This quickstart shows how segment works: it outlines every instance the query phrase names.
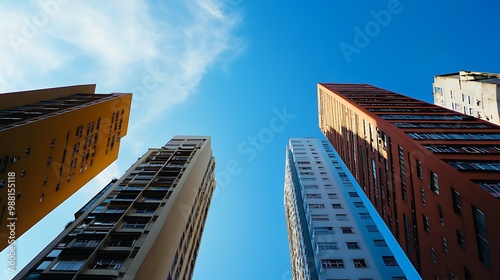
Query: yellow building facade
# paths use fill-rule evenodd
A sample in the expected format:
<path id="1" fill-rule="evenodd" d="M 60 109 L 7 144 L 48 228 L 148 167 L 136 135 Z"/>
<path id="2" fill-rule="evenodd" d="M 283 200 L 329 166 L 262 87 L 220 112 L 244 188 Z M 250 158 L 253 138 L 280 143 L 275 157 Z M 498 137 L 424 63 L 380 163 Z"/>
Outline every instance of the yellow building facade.
<path id="1" fill-rule="evenodd" d="M 95 94 L 95 85 L 80 85 L 0 94 L 0 251 L 5 248 L 99 173 L 117 158 L 121 139 L 127 132 L 132 95 L 131 93 Z"/>

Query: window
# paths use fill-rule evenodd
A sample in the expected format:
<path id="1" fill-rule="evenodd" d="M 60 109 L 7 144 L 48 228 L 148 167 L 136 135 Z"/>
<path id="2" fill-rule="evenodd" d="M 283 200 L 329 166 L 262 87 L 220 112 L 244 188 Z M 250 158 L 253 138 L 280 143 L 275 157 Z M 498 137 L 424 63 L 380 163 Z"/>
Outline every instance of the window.
<path id="1" fill-rule="evenodd" d="M 472 280 L 472 277 L 471 273 L 467 267 L 464 267 L 464 274 L 465 280 Z"/>
<path id="2" fill-rule="evenodd" d="M 48 167 L 51 163 L 51 156 L 49 156 L 47 160 L 47 165 Z"/>
<path id="3" fill-rule="evenodd" d="M 457 214 L 461 214 L 461 200 L 460 193 L 454 189 L 452 187 L 452 199 L 454 212 Z"/>
<path id="4" fill-rule="evenodd" d="M 371 217 L 369 213 L 359 213 L 359 214 L 362 220 L 363 219 L 371 219 Z"/>
<path id="5" fill-rule="evenodd" d="M 58 261 L 51 269 L 51 270 L 62 271 L 76 271 L 80 269 L 83 265 L 85 261 L 85 259 L 73 258 L 63 258 Z"/>
<path id="6" fill-rule="evenodd" d="M 47 268 L 50 264 L 53 261 L 44 261 L 35 269 L 38 270 L 43 270 Z M 38 277 L 34 277 L 33 279 L 39 279 Z M 27 279 L 32 279 L 28 277 Z"/>
<path id="7" fill-rule="evenodd" d="M 359 243 L 357 242 L 346 242 L 347 248 L 350 249 L 360 249 Z"/>
<path id="8" fill-rule="evenodd" d="M 314 209 L 321 209 L 325 208 L 324 204 L 309 204 L 309 208 Z"/>
<path id="9" fill-rule="evenodd" d="M 307 189 L 318 189 L 318 185 L 304 185 L 304 188 Z"/>
<path id="10" fill-rule="evenodd" d="M 475 207 L 473 207 L 473 212 L 474 222 L 476 237 L 477 244 L 479 256 L 480 261 L 484 264 L 489 267 L 491 266 L 491 260 L 490 256 L 489 243 L 487 235 L 487 231 L 485 214 L 482 211 Z"/>
<path id="11" fill-rule="evenodd" d="M 440 220 L 441 225 L 445 226 L 444 225 L 444 216 L 442 208 L 439 204 L 438 207 L 438 212 Z"/>
<path id="12" fill-rule="evenodd" d="M 327 214 L 312 214 L 311 217 L 313 221 L 328 221 L 329 219 Z"/>
<path id="13" fill-rule="evenodd" d="M 339 250 L 337 242 L 318 242 L 318 246 L 319 250 Z"/>
<path id="14" fill-rule="evenodd" d="M 122 227 L 122 228 L 126 228 L 141 229 L 146 227 L 147 223 L 145 222 L 125 222 Z"/>
<path id="15" fill-rule="evenodd" d="M 54 258 L 58 256 L 61 252 L 63 250 L 57 249 L 53 250 L 47 255 L 47 257 Z"/>
<path id="16" fill-rule="evenodd" d="M 102 220 L 100 221 L 96 221 L 90 226 L 97 227 L 111 227 L 115 225 L 116 223 L 116 221 L 112 220 Z"/>
<path id="17" fill-rule="evenodd" d="M 462 232 L 458 230 L 456 230 L 457 240 L 458 243 L 461 247 L 465 247 L 465 240 L 464 236 Z"/>
<path id="18" fill-rule="evenodd" d="M 154 214 L 156 210 L 155 209 L 145 208 L 137 208 L 139 209 L 134 209 L 134 213 L 139 214 Z M 124 211 L 123 209 L 122 211 Z"/>
<path id="19" fill-rule="evenodd" d="M 431 249 L 431 259 L 433 263 L 436 263 L 437 261 L 436 255 L 434 250 L 431 246 L 430 251 Z"/>
<path id="20" fill-rule="evenodd" d="M 120 269 L 122 264 L 123 264 L 123 260 L 121 259 L 107 258 L 101 258 L 97 260 L 90 266 L 90 268 L 95 269 L 105 269 L 118 270 Z"/>
<path id="21" fill-rule="evenodd" d="M 322 260 L 322 267 L 325 268 L 343 268 L 345 267 L 342 259 L 324 259 L 326 260 Z"/>
<path id="22" fill-rule="evenodd" d="M 383 247 L 387 246 L 387 244 L 385 240 L 374 240 L 375 246 Z"/>
<path id="23" fill-rule="evenodd" d="M 425 205 L 426 201 L 425 200 L 425 190 L 423 189 L 421 189 L 421 200 L 423 205 Z"/>
<path id="24" fill-rule="evenodd" d="M 377 232 L 379 231 L 376 225 L 368 225 L 366 226 L 369 232 Z"/>
<path id="25" fill-rule="evenodd" d="M 332 204 L 333 209 L 342 209 L 343 208 L 341 204 Z"/>
<path id="26" fill-rule="evenodd" d="M 332 193 L 328 194 L 329 199 L 338 199 L 338 195 L 335 193 Z"/>
<path id="27" fill-rule="evenodd" d="M 449 161 L 445 161 L 457 170 L 466 171 L 476 171 L 474 170 L 483 171 L 500 171 L 500 162 L 496 161 L 490 161 L 474 162 L 470 161 L 466 162 L 465 161 L 461 161 L 447 160 Z"/>
<path id="28" fill-rule="evenodd" d="M 398 264 L 396 260 L 393 256 L 384 256 L 382 257 L 385 265 L 388 266 L 398 266 Z"/>
<path id="29" fill-rule="evenodd" d="M 352 197 L 359 197 L 359 194 L 356 192 L 349 192 L 349 196 Z"/>
<path id="30" fill-rule="evenodd" d="M 31 147 L 27 147 L 29 148 L 26 148 L 25 152 L 25 156 L 28 156 L 30 153 Z"/>
<path id="31" fill-rule="evenodd" d="M 447 241 L 445 237 L 442 237 L 443 245 L 443 250 L 446 256 L 447 254 L 448 256 L 448 250 Z"/>
<path id="32" fill-rule="evenodd" d="M 426 139 L 433 140 L 500 140 L 500 133 L 444 133 L 440 132 L 432 133 L 424 133 L 408 132 L 407 134 L 412 138 L 418 140 L 428 140 Z M 461 119 L 463 118 L 459 117 L 461 121 Z"/>
<path id="33" fill-rule="evenodd" d="M 306 198 L 311 199 L 319 199 L 321 198 L 321 194 L 306 194 Z"/>
<path id="34" fill-rule="evenodd" d="M 430 174 L 431 182 L 429 186 L 430 189 L 437 194 L 439 194 L 439 188 L 438 175 L 435 173 L 431 171 Z"/>
<path id="35" fill-rule="evenodd" d="M 100 242 L 100 240 L 77 240 L 72 246 L 72 247 L 81 248 L 94 248 L 98 246 Z"/>
<path id="36" fill-rule="evenodd" d="M 334 234 L 334 232 L 333 227 L 314 227 L 314 233 L 318 235 L 327 234 Z"/>
<path id="37" fill-rule="evenodd" d="M 365 260 L 363 259 L 353 259 L 353 263 L 356 268 L 364 268 L 368 267 Z"/>
<path id="38" fill-rule="evenodd" d="M 423 179 L 423 171 L 421 162 L 417 159 L 416 161 L 416 165 L 417 173 L 418 178 Z"/>
<path id="39" fill-rule="evenodd" d="M 423 215 L 422 215 L 424 227 L 424 230 L 428 232 L 430 231 L 429 222 L 429 220 L 427 216 Z"/>
<path id="40" fill-rule="evenodd" d="M 353 228 L 351 227 L 341 227 L 342 233 L 345 234 L 353 234 L 354 232 L 353 233 Z"/>
<path id="41" fill-rule="evenodd" d="M 105 210 L 105 213 L 125 213 L 126 209 L 121 208 L 109 207 Z"/>
<path id="42" fill-rule="evenodd" d="M 355 207 L 358 208 L 364 208 L 365 206 L 363 202 L 354 202 Z"/>
<path id="43" fill-rule="evenodd" d="M 113 247 L 131 247 L 135 245 L 136 241 L 136 239 L 124 238 L 115 238 L 111 240 L 108 246 Z"/>
<path id="44" fill-rule="evenodd" d="M 336 217 L 337 221 L 347 221 L 349 220 L 347 216 L 347 214 L 336 214 Z"/>

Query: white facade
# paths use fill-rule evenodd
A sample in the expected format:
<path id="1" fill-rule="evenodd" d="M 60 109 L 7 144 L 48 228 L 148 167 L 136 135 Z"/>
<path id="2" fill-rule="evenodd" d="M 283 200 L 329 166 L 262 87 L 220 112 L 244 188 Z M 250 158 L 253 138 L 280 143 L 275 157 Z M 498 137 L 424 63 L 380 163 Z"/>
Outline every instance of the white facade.
<path id="1" fill-rule="evenodd" d="M 285 182 L 285 210 L 287 222 L 293 279 L 348 279 L 381 280 L 420 279 L 420 278 L 359 186 L 328 141 L 315 138 L 291 138 L 287 147 Z"/>
<path id="2" fill-rule="evenodd" d="M 488 121 L 495 124 L 500 125 L 500 74 L 464 71 L 456 73 L 435 76 L 433 86 L 434 104 L 468 115 Z"/>

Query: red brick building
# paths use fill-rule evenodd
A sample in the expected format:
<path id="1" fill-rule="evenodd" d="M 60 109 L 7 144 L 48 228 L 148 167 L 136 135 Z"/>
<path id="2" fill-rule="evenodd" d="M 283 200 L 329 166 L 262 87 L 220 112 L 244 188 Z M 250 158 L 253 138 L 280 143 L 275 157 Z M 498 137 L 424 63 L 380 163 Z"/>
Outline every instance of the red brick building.
<path id="1" fill-rule="evenodd" d="M 500 279 L 500 242 L 497 238 L 500 234 L 500 127 L 478 119 L 409 97 L 365 84 L 318 84 L 319 125 L 322 131 L 333 145 L 362 187 L 416 268 L 424 279 Z"/>

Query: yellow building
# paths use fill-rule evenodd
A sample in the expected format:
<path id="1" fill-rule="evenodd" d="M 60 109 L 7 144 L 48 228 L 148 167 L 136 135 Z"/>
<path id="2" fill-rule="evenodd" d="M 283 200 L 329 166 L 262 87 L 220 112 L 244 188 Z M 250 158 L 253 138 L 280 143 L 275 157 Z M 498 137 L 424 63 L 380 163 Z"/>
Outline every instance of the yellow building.
<path id="1" fill-rule="evenodd" d="M 117 158 L 121 136 L 126 136 L 130 109 L 132 94 L 95 94 L 95 85 L 80 85 L 64 87 L 0 94 L 0 251 L 5 248 L 99 173 Z"/>

